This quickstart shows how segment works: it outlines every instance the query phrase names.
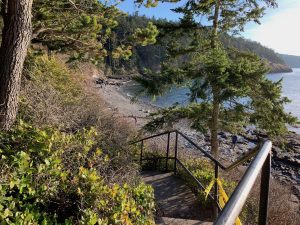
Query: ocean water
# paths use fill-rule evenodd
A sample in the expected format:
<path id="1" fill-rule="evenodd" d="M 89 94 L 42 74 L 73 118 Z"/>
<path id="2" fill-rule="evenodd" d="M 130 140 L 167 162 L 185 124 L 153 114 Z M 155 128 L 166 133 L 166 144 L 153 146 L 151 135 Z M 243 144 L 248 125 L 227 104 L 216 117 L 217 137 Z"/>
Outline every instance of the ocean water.
<path id="1" fill-rule="evenodd" d="M 282 89 L 282 95 L 288 97 L 292 102 L 286 105 L 285 106 L 285 111 L 290 112 L 300 120 L 300 68 L 293 68 L 293 72 L 291 73 L 273 74 L 269 74 L 268 77 L 270 80 L 275 81 L 279 80 L 279 79 L 283 78 Z M 297 133 L 300 134 L 300 128 L 290 127 L 289 125 L 289 130 Z"/>
<path id="2" fill-rule="evenodd" d="M 282 90 L 282 95 L 288 97 L 292 102 L 285 106 L 285 110 L 292 113 L 292 114 L 300 119 L 300 68 L 293 68 L 293 72 L 289 73 L 285 73 L 267 74 L 268 79 L 273 81 L 277 81 L 283 77 Z M 184 105 L 188 104 L 189 100 L 189 95 L 188 97 L 189 90 L 187 87 L 183 87 L 179 88 L 174 87 L 169 91 L 162 96 L 159 96 L 152 100 L 150 97 L 141 97 L 140 99 L 153 105 L 160 107 L 166 107 L 171 106 L 176 103 Z M 137 88 L 138 87 L 134 85 L 124 86 L 124 91 L 128 93 L 128 95 L 134 95 L 134 93 Z M 289 128 L 292 130 L 300 134 L 300 128 Z"/>
<path id="3" fill-rule="evenodd" d="M 292 73 L 288 73 L 270 74 L 268 76 L 269 79 L 273 81 L 277 81 L 282 78 L 283 78 L 282 89 L 282 94 L 287 97 L 292 101 L 291 103 L 286 105 L 284 109 L 288 112 L 291 112 L 292 114 L 300 119 L 300 68 L 293 68 L 293 72 Z"/>

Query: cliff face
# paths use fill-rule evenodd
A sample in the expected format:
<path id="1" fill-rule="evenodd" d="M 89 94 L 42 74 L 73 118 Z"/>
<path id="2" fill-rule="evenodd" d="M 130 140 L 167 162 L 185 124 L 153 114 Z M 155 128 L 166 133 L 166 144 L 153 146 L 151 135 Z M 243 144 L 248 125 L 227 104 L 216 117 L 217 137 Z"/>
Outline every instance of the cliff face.
<path id="1" fill-rule="evenodd" d="M 293 71 L 289 66 L 285 64 L 281 64 L 277 63 L 268 62 L 270 69 L 271 70 L 270 73 L 284 73 L 293 72 Z"/>
<path id="2" fill-rule="evenodd" d="M 279 54 L 279 57 L 283 59 L 285 63 L 291 67 L 292 68 L 300 68 L 300 56 L 289 55 L 285 54 Z"/>
<path id="3" fill-rule="evenodd" d="M 226 47 L 232 47 L 241 50 L 241 51 L 252 52 L 256 54 L 266 61 L 270 68 L 270 73 L 283 73 L 292 72 L 291 66 L 285 61 L 283 57 L 279 57 L 282 56 L 278 54 L 273 50 L 264 46 L 257 42 L 247 39 L 240 37 L 234 37 L 227 35 L 225 35 L 221 37 L 222 41 Z M 299 58 L 299 68 L 300 66 L 300 56 Z"/>

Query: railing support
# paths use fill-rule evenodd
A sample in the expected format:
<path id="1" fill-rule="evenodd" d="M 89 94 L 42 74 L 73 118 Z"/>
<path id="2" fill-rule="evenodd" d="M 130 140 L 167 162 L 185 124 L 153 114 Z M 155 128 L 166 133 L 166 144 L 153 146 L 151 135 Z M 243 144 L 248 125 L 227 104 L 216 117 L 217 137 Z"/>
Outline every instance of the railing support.
<path id="1" fill-rule="evenodd" d="M 170 142 L 170 133 L 169 131 L 167 138 L 167 145 L 166 160 L 166 171 L 168 171 L 168 164 L 169 156 Z"/>
<path id="2" fill-rule="evenodd" d="M 180 135 L 204 154 L 204 156 L 214 162 L 215 170 L 214 178 L 218 180 L 219 174 L 219 169 L 221 168 L 225 171 L 229 171 L 252 157 L 255 157 L 248 167 L 245 173 L 223 209 L 221 209 L 218 203 L 218 186 L 215 184 L 213 195 L 209 194 L 210 198 L 215 201 L 216 207 L 214 210 L 214 217 L 218 217 L 214 224 L 215 225 L 223 225 L 234 224 L 236 219 L 241 211 L 260 171 L 262 171 L 261 176 L 261 189 L 260 193 L 259 216 L 258 225 L 267 225 L 268 213 L 269 183 L 271 167 L 271 154 L 272 142 L 268 141 L 265 141 L 262 147 L 258 147 L 228 167 L 223 166 L 219 161 L 209 154 L 186 136 L 177 130 L 165 132 L 141 139 L 130 143 L 133 144 L 140 142 L 141 143 L 140 150 L 140 163 L 142 168 L 142 160 L 154 160 L 151 158 L 147 159 L 143 159 L 143 155 L 144 141 L 152 138 L 168 134 L 167 153 L 166 157 L 160 157 L 160 159 L 166 159 L 166 170 L 168 170 L 168 159 L 174 159 L 174 174 L 177 175 L 177 164 L 181 165 L 184 170 L 195 180 L 200 189 L 204 190 L 204 187 L 182 163 L 178 158 L 178 136 Z M 175 134 L 175 153 L 174 157 L 169 157 L 170 143 L 170 135 L 174 132 Z"/>
<path id="3" fill-rule="evenodd" d="M 140 154 L 140 165 L 142 169 L 143 154 L 143 143 L 144 145 L 143 141 L 141 141 Z"/>
<path id="4" fill-rule="evenodd" d="M 268 211 L 269 191 L 269 186 L 271 167 L 271 154 L 270 152 L 262 168 L 261 179 L 260 201 L 259 210 L 259 219 L 258 224 L 261 225 L 266 225 L 267 223 L 268 215 Z"/>
<path id="5" fill-rule="evenodd" d="M 175 132 L 175 148 L 174 159 L 175 157 L 174 162 L 174 173 L 176 176 L 177 172 L 177 162 L 178 148 L 178 134 L 179 133 Z"/>
<path id="6" fill-rule="evenodd" d="M 216 204 L 213 209 L 214 210 L 213 213 L 214 219 L 217 219 L 218 215 L 218 199 L 219 197 L 217 180 L 219 177 L 219 168 L 217 163 L 215 163 L 215 177 L 214 192 L 214 198 L 216 202 Z"/>
<path id="7" fill-rule="evenodd" d="M 252 188 L 259 173 L 265 165 L 266 158 L 270 157 L 272 145 L 272 141 L 265 141 L 261 149 L 256 156 L 252 162 L 251 162 L 242 178 L 232 194 L 229 199 L 225 206 L 222 210 L 218 218 L 214 223 L 214 225 L 229 225 L 233 224 L 240 213 Z M 266 213 L 267 209 L 266 201 L 265 203 L 261 203 L 262 208 L 264 208 Z M 268 163 L 270 163 L 270 159 L 268 159 Z M 264 192 L 263 196 L 266 197 Z M 264 216 L 261 213 L 260 216 Z M 262 178 L 265 179 L 267 178 Z"/>

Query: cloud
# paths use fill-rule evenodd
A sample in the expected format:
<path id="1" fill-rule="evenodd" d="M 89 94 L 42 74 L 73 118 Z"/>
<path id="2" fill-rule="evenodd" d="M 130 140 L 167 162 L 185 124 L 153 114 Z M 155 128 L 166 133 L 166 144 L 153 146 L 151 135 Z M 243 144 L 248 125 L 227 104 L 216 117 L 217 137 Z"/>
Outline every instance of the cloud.
<path id="1" fill-rule="evenodd" d="M 262 21 L 262 25 L 257 25 L 251 29 L 247 30 L 244 34 L 245 37 L 255 41 L 259 42 L 264 45 L 275 50 L 276 52 L 300 56 L 300 1 L 291 0 L 284 2 L 288 4 L 281 6 L 279 3 L 279 8 L 273 12 L 273 14 L 267 17 Z"/>

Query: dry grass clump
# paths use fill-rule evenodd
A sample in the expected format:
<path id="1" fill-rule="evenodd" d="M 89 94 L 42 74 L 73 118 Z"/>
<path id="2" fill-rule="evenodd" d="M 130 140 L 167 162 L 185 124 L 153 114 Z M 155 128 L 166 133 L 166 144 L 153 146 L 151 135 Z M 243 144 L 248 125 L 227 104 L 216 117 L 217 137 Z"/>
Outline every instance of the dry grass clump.
<path id="1" fill-rule="evenodd" d="M 271 177 L 270 184 L 268 218 L 268 224 L 273 225 L 299 225 L 299 206 L 291 201 L 292 191 L 290 185 L 284 185 Z M 254 225 L 258 224 L 259 203 L 260 193 L 260 175 L 256 181 L 252 190 L 248 198 L 241 214 L 242 223 L 248 225 Z M 227 173 L 223 173 L 222 176 L 225 180 L 229 181 L 233 181 L 237 184 L 243 175 L 246 168 L 243 167 L 233 171 Z"/>
<path id="2" fill-rule="evenodd" d="M 130 182 L 138 172 L 138 166 L 134 163 L 135 153 L 135 149 L 128 145 L 128 139 L 135 135 L 135 132 L 125 120 L 116 116 L 108 110 L 105 103 L 96 92 L 93 86 L 89 83 L 88 79 L 77 71 L 69 68 L 62 60 L 55 56 L 50 58 L 47 56 L 31 56 L 28 57 L 25 68 L 25 78 L 22 85 L 20 115 L 21 119 L 28 121 L 35 126 L 40 128 L 49 126 L 58 128 L 58 129 L 67 133 L 75 133 L 83 129 L 87 129 L 92 127 L 96 130 L 100 137 L 97 144 L 109 157 L 111 162 L 108 167 L 102 169 L 104 174 L 109 174 L 109 179 L 113 182 Z"/>
<path id="3" fill-rule="evenodd" d="M 278 182 L 274 180 L 271 180 L 270 192 L 269 215 L 268 220 L 269 224 L 280 225 L 300 225 L 299 214 L 299 204 L 294 204 L 296 203 L 291 202 L 292 191 L 291 190 L 291 186 L 287 185 L 283 185 Z"/>

